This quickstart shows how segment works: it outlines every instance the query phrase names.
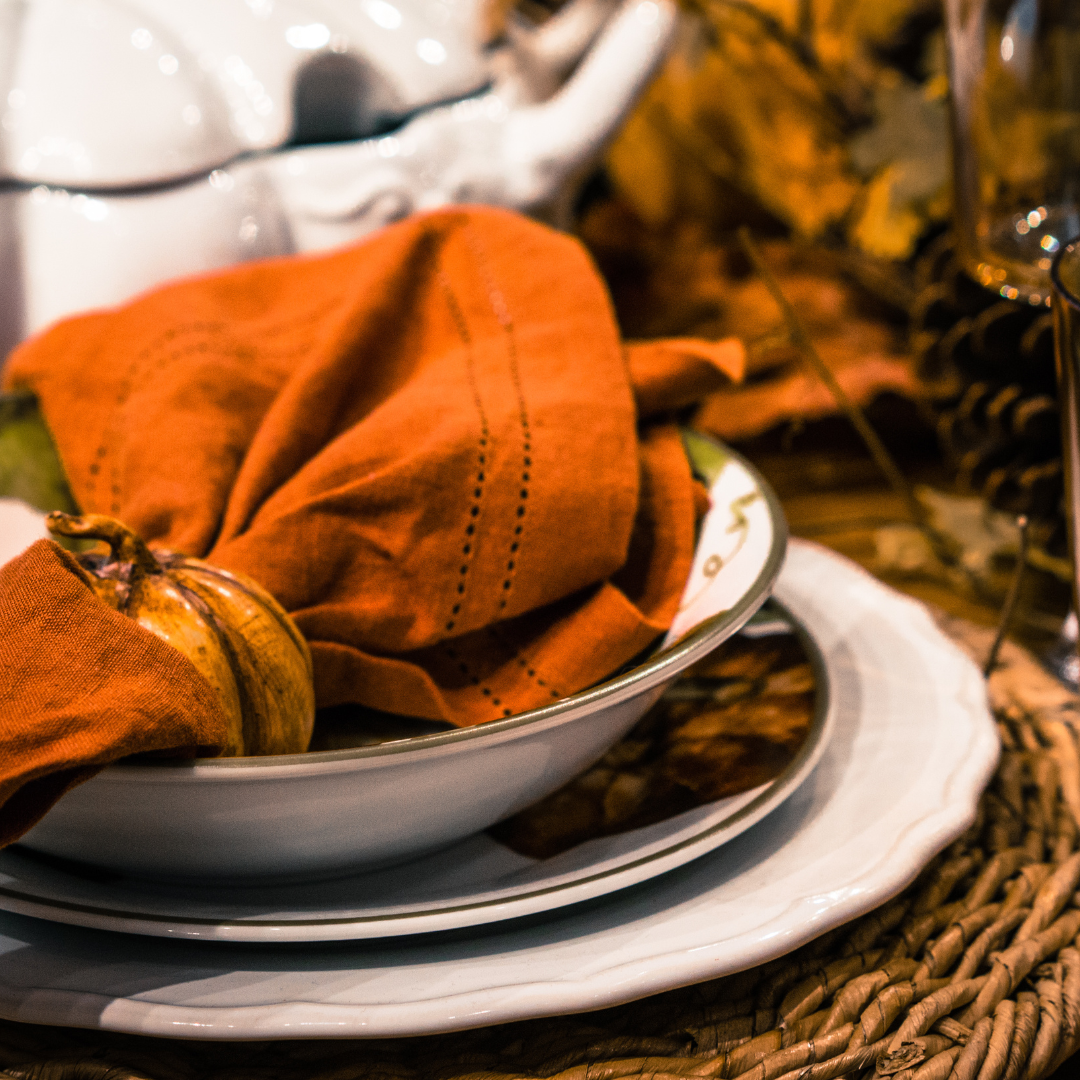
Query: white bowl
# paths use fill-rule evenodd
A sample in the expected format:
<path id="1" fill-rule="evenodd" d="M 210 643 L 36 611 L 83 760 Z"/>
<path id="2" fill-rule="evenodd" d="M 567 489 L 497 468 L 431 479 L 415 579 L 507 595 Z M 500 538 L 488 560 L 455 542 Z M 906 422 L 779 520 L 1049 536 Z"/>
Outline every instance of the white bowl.
<path id="1" fill-rule="evenodd" d="M 469 728 L 431 734 L 370 746 L 297 755 L 112 765 L 66 795 L 20 842 L 39 852 L 144 877 L 241 879 L 318 877 L 402 860 L 448 844 L 496 823 L 552 792 L 593 763 L 640 719 L 678 674 L 736 632 L 767 598 L 783 560 L 787 531 L 776 499 L 758 474 L 739 456 L 698 435 L 687 434 L 687 447 L 699 471 L 709 480 L 713 506 L 704 522 L 680 611 L 660 650 L 643 663 L 602 684 L 527 713 Z"/>

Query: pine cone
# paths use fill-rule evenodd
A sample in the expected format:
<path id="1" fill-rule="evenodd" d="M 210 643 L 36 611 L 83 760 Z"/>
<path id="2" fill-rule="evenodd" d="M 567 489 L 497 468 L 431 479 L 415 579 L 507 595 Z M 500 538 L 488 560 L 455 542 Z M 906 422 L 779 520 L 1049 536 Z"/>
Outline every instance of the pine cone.
<path id="1" fill-rule="evenodd" d="M 941 449 L 961 488 L 980 493 L 997 509 L 1058 523 L 1052 530 L 1054 548 L 1064 551 L 1063 489 L 1060 434 L 1053 357 L 1052 317 L 1045 309 L 1003 299 L 972 282 L 961 268 L 951 236 L 946 233 L 928 246 L 916 265 L 917 293 L 910 314 L 911 346 L 933 391 L 932 402 Z"/>

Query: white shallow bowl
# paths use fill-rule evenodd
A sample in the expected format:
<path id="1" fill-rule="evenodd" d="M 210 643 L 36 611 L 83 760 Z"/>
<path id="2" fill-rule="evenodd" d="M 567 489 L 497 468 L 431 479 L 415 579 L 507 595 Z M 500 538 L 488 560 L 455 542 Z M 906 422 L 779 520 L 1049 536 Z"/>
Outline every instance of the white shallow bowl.
<path id="1" fill-rule="evenodd" d="M 489 724 L 358 748 L 284 756 L 113 765 L 69 793 L 20 841 L 26 848 L 136 876 L 157 878 L 302 879 L 339 874 L 353 868 L 391 864 L 446 845 L 491 826 L 555 790 L 599 758 L 641 718 L 678 674 L 740 629 L 767 598 L 783 560 L 787 532 L 776 500 L 760 476 L 740 456 L 699 436 L 687 435 L 689 453 L 710 483 L 712 507 L 703 524 L 692 569 L 678 615 L 659 652 L 623 675 L 542 708 Z"/>

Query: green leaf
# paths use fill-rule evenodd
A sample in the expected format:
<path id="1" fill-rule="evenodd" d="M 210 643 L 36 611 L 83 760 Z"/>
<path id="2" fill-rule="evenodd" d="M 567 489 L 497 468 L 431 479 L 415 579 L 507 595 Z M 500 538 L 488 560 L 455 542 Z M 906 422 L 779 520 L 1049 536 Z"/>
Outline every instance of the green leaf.
<path id="1" fill-rule="evenodd" d="M 70 513 L 79 513 L 69 487 L 62 463 L 35 396 L 28 392 L 0 394 L 0 497 L 19 499 L 42 511 L 61 510 Z"/>
<path id="2" fill-rule="evenodd" d="M 714 439 L 686 427 L 680 431 L 685 452 L 690 462 L 693 473 L 709 487 L 713 485 L 729 459 L 726 450 Z"/>

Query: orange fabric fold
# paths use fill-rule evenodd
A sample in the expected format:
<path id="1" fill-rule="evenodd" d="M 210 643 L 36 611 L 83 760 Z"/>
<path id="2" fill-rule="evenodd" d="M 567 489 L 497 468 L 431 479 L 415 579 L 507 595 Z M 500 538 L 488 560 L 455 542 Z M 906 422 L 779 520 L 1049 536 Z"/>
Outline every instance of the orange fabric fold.
<path id="1" fill-rule="evenodd" d="M 135 753 L 154 752 L 182 756 L 218 753 L 224 744 L 225 726 L 210 685 L 183 655 L 133 621 L 106 607 L 81 580 L 72 556 L 49 541 L 40 541 L 0 570 L 0 762 L 0 847 L 11 842 L 33 825 L 62 794 L 109 763 Z"/>
<path id="2" fill-rule="evenodd" d="M 627 342 L 625 347 L 635 399 L 642 415 L 650 415 L 699 403 L 703 396 L 742 381 L 746 365 L 745 349 L 741 341 L 733 338 L 715 342 L 692 338 L 676 338 L 642 342 Z"/>
<path id="3" fill-rule="evenodd" d="M 65 321 L 13 353 L 4 382 L 37 392 L 81 508 L 118 517 L 154 543 L 254 576 L 284 604 L 312 645 L 319 706 L 356 702 L 383 710 L 469 725 L 522 711 L 597 681 L 647 646 L 672 620 L 691 561 L 695 521 L 694 485 L 675 429 L 648 416 L 696 400 L 742 370 L 741 346 L 681 341 L 623 347 L 604 286 L 578 242 L 511 213 L 484 208 L 454 208 L 408 219 L 345 251 L 250 265 L 165 287 L 122 308 Z"/>

